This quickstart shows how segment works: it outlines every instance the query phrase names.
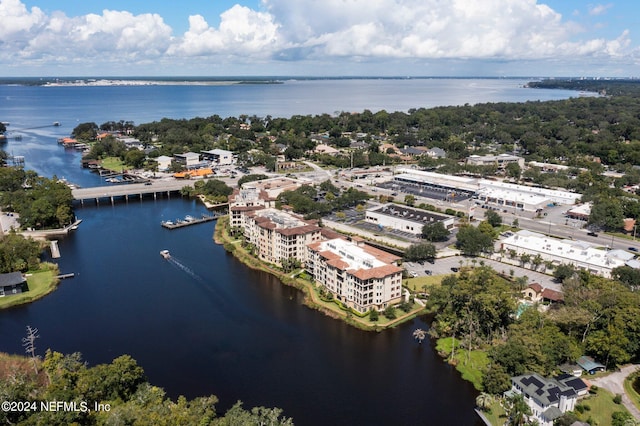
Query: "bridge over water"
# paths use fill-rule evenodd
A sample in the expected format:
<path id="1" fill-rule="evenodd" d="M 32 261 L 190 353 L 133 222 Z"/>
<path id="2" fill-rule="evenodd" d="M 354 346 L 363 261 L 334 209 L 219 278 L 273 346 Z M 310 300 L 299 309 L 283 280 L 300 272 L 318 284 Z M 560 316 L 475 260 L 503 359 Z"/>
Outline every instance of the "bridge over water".
<path id="1" fill-rule="evenodd" d="M 165 180 L 154 180 L 147 183 L 136 183 L 72 189 L 72 197 L 83 205 L 88 201 L 93 201 L 97 204 L 104 202 L 110 202 L 112 205 L 116 199 L 123 199 L 127 201 L 131 198 L 141 199 L 145 197 L 151 197 L 155 198 L 165 196 L 170 197 L 171 194 L 177 194 L 183 187 L 188 186 L 193 187 L 194 181 L 190 180 L 182 180 L 169 179 Z"/>

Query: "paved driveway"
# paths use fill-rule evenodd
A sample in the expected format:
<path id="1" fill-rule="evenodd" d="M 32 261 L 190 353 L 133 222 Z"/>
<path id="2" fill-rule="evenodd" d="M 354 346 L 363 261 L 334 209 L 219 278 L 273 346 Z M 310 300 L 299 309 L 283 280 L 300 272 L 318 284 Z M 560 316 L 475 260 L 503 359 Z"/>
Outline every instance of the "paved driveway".
<path id="1" fill-rule="evenodd" d="M 610 374 L 606 376 L 597 378 L 590 380 L 592 384 L 599 386 L 611 392 L 615 395 L 618 394 L 622 395 L 622 403 L 636 419 L 640 420 L 640 411 L 631 401 L 626 393 L 625 393 L 623 384 L 626 377 L 639 369 L 640 369 L 640 365 L 634 364 L 636 365 L 629 365 L 624 367 L 619 371 Z"/>

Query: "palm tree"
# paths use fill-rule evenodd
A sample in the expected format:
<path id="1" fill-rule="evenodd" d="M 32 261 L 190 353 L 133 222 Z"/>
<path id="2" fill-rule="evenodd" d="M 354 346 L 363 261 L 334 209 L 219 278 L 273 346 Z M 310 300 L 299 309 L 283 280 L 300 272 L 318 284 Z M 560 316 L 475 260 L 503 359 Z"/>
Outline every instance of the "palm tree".
<path id="1" fill-rule="evenodd" d="M 521 426 L 526 424 L 528 415 L 531 415 L 531 410 L 521 394 L 517 394 L 507 398 L 505 406 L 505 410 L 508 418 L 506 425 Z"/>
<path id="2" fill-rule="evenodd" d="M 418 328 L 413 331 L 413 337 L 417 340 L 420 345 L 422 342 L 426 337 L 426 331 L 422 329 Z"/>
<path id="3" fill-rule="evenodd" d="M 482 392 L 477 396 L 475 401 L 478 408 L 483 411 L 487 411 L 487 410 L 493 402 L 494 400 L 492 395 L 488 393 L 484 392 Z"/>

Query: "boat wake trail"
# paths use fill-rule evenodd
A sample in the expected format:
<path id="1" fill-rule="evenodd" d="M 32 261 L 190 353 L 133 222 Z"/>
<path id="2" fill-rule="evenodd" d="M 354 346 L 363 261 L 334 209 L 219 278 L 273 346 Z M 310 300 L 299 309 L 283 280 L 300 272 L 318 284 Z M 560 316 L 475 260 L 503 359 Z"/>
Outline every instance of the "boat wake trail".
<path id="1" fill-rule="evenodd" d="M 190 268 L 185 265 L 173 256 L 167 259 L 169 263 L 180 269 L 189 275 L 193 278 L 200 282 L 204 282 L 204 280 Z"/>

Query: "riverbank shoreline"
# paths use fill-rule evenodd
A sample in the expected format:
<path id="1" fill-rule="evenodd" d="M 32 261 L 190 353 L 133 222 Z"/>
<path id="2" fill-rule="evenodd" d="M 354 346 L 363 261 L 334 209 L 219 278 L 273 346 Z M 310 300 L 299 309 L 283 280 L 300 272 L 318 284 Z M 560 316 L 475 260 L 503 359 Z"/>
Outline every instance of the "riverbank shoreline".
<path id="1" fill-rule="evenodd" d="M 0 298 L 0 310 L 11 308 L 31 303 L 41 299 L 53 292 L 57 289 L 60 282 L 58 265 L 53 263 L 41 263 L 39 270 L 35 271 L 31 271 L 27 273 L 27 284 L 30 289 L 26 292 L 15 295 L 11 295 Z"/>
<path id="2" fill-rule="evenodd" d="M 215 243 L 223 246 L 226 251 L 230 253 L 241 262 L 252 269 L 264 271 L 276 277 L 285 285 L 297 288 L 304 293 L 304 305 L 318 311 L 332 318 L 341 320 L 350 325 L 365 331 L 382 331 L 386 329 L 393 328 L 405 322 L 412 320 L 418 316 L 426 313 L 423 307 L 419 309 L 414 309 L 392 320 L 387 320 L 381 315 L 378 323 L 373 323 L 368 319 L 368 315 L 360 317 L 350 312 L 341 309 L 334 303 L 323 301 L 315 289 L 312 283 L 297 277 L 302 271 L 289 274 L 275 269 L 252 256 L 242 248 L 241 241 L 232 239 L 228 232 L 228 217 L 224 217 L 217 220 L 213 238 Z"/>

